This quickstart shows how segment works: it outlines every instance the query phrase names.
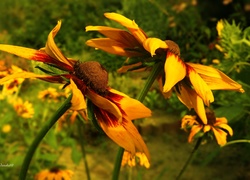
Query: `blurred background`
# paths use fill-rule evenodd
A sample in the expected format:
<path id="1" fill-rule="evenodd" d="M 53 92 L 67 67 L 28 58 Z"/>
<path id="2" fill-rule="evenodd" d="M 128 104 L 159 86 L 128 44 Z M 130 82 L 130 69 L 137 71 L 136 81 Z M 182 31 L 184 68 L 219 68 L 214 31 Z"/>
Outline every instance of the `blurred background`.
<path id="1" fill-rule="evenodd" d="M 218 117 L 226 117 L 234 131 L 233 137 L 229 137 L 228 141 L 240 139 L 250 139 L 249 92 L 250 83 L 249 74 L 250 45 L 244 44 L 233 46 L 225 52 L 230 55 L 230 59 L 215 47 L 219 42 L 216 24 L 221 19 L 227 20 L 232 27 L 231 33 L 250 41 L 250 1 L 246 0 L 139 0 L 135 1 L 123 0 L 99 0 L 95 1 L 89 0 L 32 0 L 0 0 L 0 43 L 17 45 L 37 49 L 44 47 L 49 33 L 56 24 L 58 20 L 62 20 L 62 27 L 55 39 L 57 44 L 66 56 L 82 61 L 91 60 L 99 61 L 109 72 L 109 85 L 135 98 L 143 87 L 147 73 L 137 73 L 117 74 L 116 70 L 122 66 L 125 58 L 105 53 L 86 46 L 84 41 L 101 36 L 95 32 L 85 32 L 85 25 L 103 25 L 118 27 L 116 23 L 110 21 L 102 15 L 106 12 L 117 12 L 135 21 L 145 31 L 147 36 L 173 40 L 180 46 L 182 59 L 186 62 L 200 63 L 216 67 L 241 84 L 245 90 L 244 94 L 236 92 L 214 91 L 215 102 L 211 105 Z M 0 167 L 0 179 L 17 179 L 21 164 L 28 147 L 44 122 L 53 115 L 53 114 L 66 98 L 68 92 L 61 90 L 62 86 L 37 80 L 21 80 L 11 94 L 20 100 L 14 102 L 7 99 L 5 87 L 0 87 L 2 93 L 0 97 L 0 164 L 13 164 L 13 167 Z M 189 112 L 174 94 L 170 99 L 163 99 L 156 83 L 151 89 L 143 103 L 153 111 L 153 116 L 140 121 L 137 126 L 147 145 L 151 154 L 151 167 L 147 169 L 139 166 L 132 168 L 126 166 L 121 169 L 120 179 L 151 179 L 155 180 L 168 179 L 174 179 L 181 169 L 192 150 L 194 143 L 187 143 L 188 134 L 180 129 L 181 118 Z M 72 170 L 74 173 L 73 180 L 86 179 L 86 174 L 79 142 L 84 144 L 87 156 L 86 157 L 92 179 L 111 179 L 113 165 L 118 147 L 89 123 L 86 123 L 81 133 L 77 133 L 77 122 L 70 112 L 62 118 L 53 129 L 48 133 L 34 156 L 29 170 L 27 179 L 33 179 L 35 174 L 44 169 L 51 168 L 57 166 Z M 232 144 L 221 149 L 214 139 L 202 145 L 191 164 L 183 175 L 183 179 L 190 180 L 208 179 L 221 180 L 250 179 L 250 145 L 246 143 Z M 4 53 L 0 51 L 0 77 L 5 77 L 5 73 L 23 70 L 39 72 L 35 63 Z M 24 106 L 25 112 L 20 111 L 20 106 Z"/>

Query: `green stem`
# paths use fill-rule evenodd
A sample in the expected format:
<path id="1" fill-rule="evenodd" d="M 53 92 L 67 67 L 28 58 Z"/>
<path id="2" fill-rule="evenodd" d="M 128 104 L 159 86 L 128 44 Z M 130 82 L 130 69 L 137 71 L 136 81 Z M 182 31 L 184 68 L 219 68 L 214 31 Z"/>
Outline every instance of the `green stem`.
<path id="1" fill-rule="evenodd" d="M 19 180 L 25 180 L 30 163 L 35 152 L 38 146 L 42 140 L 48 132 L 57 121 L 71 106 L 71 102 L 72 95 L 70 95 L 63 104 L 56 112 L 51 119 L 46 122 L 42 128 L 33 141 L 28 150 L 24 159 L 19 176 Z"/>
<path id="2" fill-rule="evenodd" d="M 140 102 L 144 102 L 143 101 L 145 98 L 152 85 L 157 77 L 162 71 L 162 63 L 158 62 L 160 63 L 158 63 L 154 65 L 152 70 L 146 82 L 144 87 L 139 94 L 137 98 Z M 116 157 L 113 173 L 112 180 L 117 180 L 119 179 L 119 175 L 122 159 L 124 151 L 125 150 L 121 147 L 120 146 Z"/>
<path id="3" fill-rule="evenodd" d="M 187 167 L 191 162 L 191 161 L 195 154 L 202 141 L 202 137 L 200 137 L 197 141 L 195 146 L 194 147 L 194 148 L 186 162 L 180 172 L 176 179 L 177 180 L 179 180 L 180 179 L 182 175 L 185 171 Z"/>
<path id="4" fill-rule="evenodd" d="M 90 173 L 87 160 L 86 157 L 86 153 L 84 145 L 84 141 L 82 139 L 84 138 L 80 138 L 84 135 L 83 134 L 84 129 L 83 131 L 84 126 L 83 122 L 79 119 L 78 121 L 78 125 L 77 125 L 78 127 L 79 141 L 81 140 L 80 144 L 83 158 L 84 163 L 85 167 L 85 171 L 87 176 L 87 180 L 91 180 L 90 175 Z"/>
<path id="5" fill-rule="evenodd" d="M 240 139 L 242 140 L 237 140 L 231 141 L 226 143 L 225 145 L 221 146 L 221 148 L 232 144 L 239 143 L 250 143 L 250 140 L 244 139 Z"/>

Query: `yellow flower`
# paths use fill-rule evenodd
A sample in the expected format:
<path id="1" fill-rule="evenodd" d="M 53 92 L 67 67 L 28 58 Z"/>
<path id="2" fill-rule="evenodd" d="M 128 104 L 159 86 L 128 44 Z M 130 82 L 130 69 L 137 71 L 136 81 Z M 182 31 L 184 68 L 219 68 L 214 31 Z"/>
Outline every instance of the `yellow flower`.
<path id="1" fill-rule="evenodd" d="M 219 20 L 217 23 L 216 30 L 217 28 L 218 36 L 221 37 L 222 36 L 222 32 L 221 34 L 223 27 L 224 29 L 224 24 L 223 20 Z"/>
<path id="2" fill-rule="evenodd" d="M 2 131 L 4 133 L 9 133 L 11 130 L 11 125 L 9 124 L 5 124 L 4 126 L 3 124 Z"/>
<path id="3" fill-rule="evenodd" d="M 47 41 L 45 47 L 38 50 L 17 46 L 0 44 L 0 50 L 31 60 L 42 62 L 49 65 L 53 65 L 65 73 L 53 75 L 39 75 L 29 72 L 22 72 L 13 74 L 0 79 L 0 85 L 11 79 L 19 77 L 26 78 L 37 78 L 54 83 L 64 83 L 70 86 L 73 95 L 71 101 L 72 105 L 70 109 L 80 111 L 86 110 L 86 104 L 85 100 L 86 98 L 92 102 L 94 106 L 94 112 L 100 126 L 107 135 L 116 143 L 134 155 L 137 152 L 142 152 L 149 158 L 149 154 L 148 149 L 138 131 L 132 122 L 132 120 L 151 116 L 151 111 L 140 102 L 127 96 L 127 95 L 108 87 L 108 73 L 99 63 L 94 61 L 80 62 L 66 57 L 56 45 L 54 41 L 54 38 L 60 29 L 61 25 L 61 20 L 58 23 L 50 33 Z M 128 20 L 124 19 L 124 22 L 132 32 L 137 41 L 144 41 L 144 35 L 136 25 Z"/>
<path id="4" fill-rule="evenodd" d="M 55 100 L 53 101 L 58 101 L 58 98 L 60 95 L 55 88 L 48 87 L 50 88 L 47 89 L 39 92 L 38 97 L 38 98 L 43 100 L 47 99 L 48 101 Z"/>
<path id="5" fill-rule="evenodd" d="M 228 134 L 231 136 L 233 135 L 233 131 L 231 127 L 227 124 L 227 120 L 225 117 L 217 118 L 215 117 L 214 113 L 210 110 L 206 110 L 206 114 L 208 122 L 207 124 L 204 124 L 199 117 L 187 115 L 183 117 L 182 122 L 182 129 L 186 130 L 191 128 L 189 137 L 188 138 L 188 142 L 192 142 L 192 141 L 197 134 L 201 132 L 203 133 L 203 135 L 207 133 L 212 133 L 216 139 L 218 144 L 221 146 L 226 144 L 227 141 L 226 138 Z"/>
<path id="6" fill-rule="evenodd" d="M 56 168 L 51 168 L 53 169 L 49 169 L 43 170 L 40 172 L 36 174 L 34 179 L 37 180 L 71 180 L 74 173 L 72 172 L 74 171 L 68 170 L 64 170 Z"/>
<path id="7" fill-rule="evenodd" d="M 105 38 L 90 39 L 86 43 L 87 45 L 104 50 L 105 51 L 114 54 L 128 57 L 124 64 L 126 64 L 117 71 L 124 72 L 131 70 L 138 70 L 136 71 L 150 69 L 150 65 L 161 62 L 164 63 L 162 74 L 158 78 L 159 85 L 165 97 L 170 97 L 173 90 L 176 92 L 180 100 L 189 108 L 194 108 L 205 124 L 207 122 L 205 114 L 204 104 L 207 106 L 214 101 L 212 90 L 235 90 L 240 92 L 244 92 L 241 85 L 234 81 L 217 69 L 199 64 L 189 63 L 185 63 L 180 57 L 180 48 L 175 42 L 168 40 L 163 41 L 157 38 L 151 37 L 149 38 L 144 32 L 135 22 L 119 14 L 113 13 L 105 13 L 106 17 L 117 22 L 126 27 L 129 31 L 103 26 L 87 26 L 85 31 L 97 31 L 107 37 Z M 136 59 L 132 57 L 141 57 Z"/>
<path id="8" fill-rule="evenodd" d="M 23 102 L 23 100 L 19 98 L 13 103 L 13 106 L 18 115 L 19 116 L 25 118 L 32 118 L 34 114 L 34 112 L 33 105 L 27 101 Z"/>
<path id="9" fill-rule="evenodd" d="M 127 164 L 128 165 L 131 167 L 132 167 L 136 166 L 136 162 L 138 161 L 140 165 L 141 166 L 145 166 L 143 167 L 149 168 L 150 166 L 150 164 L 148 160 L 146 155 L 143 153 L 138 152 L 134 155 L 136 156 L 132 156 L 130 152 L 124 151 L 124 152 L 121 165 L 124 166 Z"/>
<path id="10" fill-rule="evenodd" d="M 2 95 L 5 96 L 11 95 L 17 92 L 21 84 L 23 83 L 24 79 L 25 78 L 20 78 L 16 77 L 18 78 L 11 79 L 7 81 L 4 83 L 3 84 Z M 17 73 L 22 72 L 24 71 L 20 68 L 14 65 L 13 64 L 9 70 L 8 70 L 10 74 L 14 74 Z M 6 75 L 8 75 L 7 73 Z"/>

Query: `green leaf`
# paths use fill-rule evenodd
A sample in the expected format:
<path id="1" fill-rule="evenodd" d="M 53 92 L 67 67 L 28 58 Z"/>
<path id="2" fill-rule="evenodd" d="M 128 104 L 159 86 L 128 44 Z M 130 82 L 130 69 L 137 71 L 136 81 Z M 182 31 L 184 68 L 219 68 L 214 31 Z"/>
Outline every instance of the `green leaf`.
<path id="1" fill-rule="evenodd" d="M 82 157 L 82 153 L 80 152 L 79 148 L 76 148 L 78 147 L 74 144 L 72 147 L 71 157 L 72 161 L 76 164 L 80 164 L 79 163 Z"/>
<path id="2" fill-rule="evenodd" d="M 216 117 L 226 117 L 229 122 L 235 121 L 239 120 L 242 115 L 244 115 L 244 107 L 241 105 L 235 105 L 231 106 L 226 106 L 220 107 L 214 110 L 216 115 Z"/>

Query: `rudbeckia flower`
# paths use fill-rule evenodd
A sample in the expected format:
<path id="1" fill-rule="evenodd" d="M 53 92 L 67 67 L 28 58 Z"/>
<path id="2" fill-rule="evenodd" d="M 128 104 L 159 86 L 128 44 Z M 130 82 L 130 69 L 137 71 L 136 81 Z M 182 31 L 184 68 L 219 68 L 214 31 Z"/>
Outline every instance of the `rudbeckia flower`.
<path id="1" fill-rule="evenodd" d="M 15 110 L 18 115 L 19 116 L 25 118 L 32 118 L 34 114 L 34 110 L 33 106 L 30 102 L 26 101 L 24 102 L 22 99 L 18 98 L 19 99 L 13 100 L 12 104 L 13 102 L 13 106 Z"/>
<path id="2" fill-rule="evenodd" d="M 184 116 L 182 120 L 182 125 L 181 125 L 184 130 L 190 129 L 190 134 L 188 138 L 188 142 L 192 142 L 192 141 L 195 137 L 197 135 L 203 136 L 206 134 L 212 134 L 215 138 L 220 146 L 225 145 L 227 142 L 227 138 L 226 140 L 228 133 L 231 137 L 233 135 L 233 131 L 231 127 L 226 123 L 228 123 L 226 117 L 216 118 L 214 113 L 210 110 L 206 110 L 207 120 L 208 120 L 207 124 L 204 124 L 199 117 L 188 115 Z"/>
<path id="3" fill-rule="evenodd" d="M 147 117 L 151 115 L 151 111 L 140 102 L 127 96 L 127 95 L 108 87 L 108 73 L 99 63 L 94 61 L 82 62 L 65 57 L 55 43 L 54 38 L 60 29 L 61 25 L 61 21 L 57 21 L 59 22 L 49 34 L 45 47 L 39 50 L 17 46 L 0 44 L 0 50 L 28 59 L 45 63 L 61 70 L 61 73 L 50 72 L 41 68 L 45 72 L 50 74 L 48 75 L 40 75 L 29 72 L 22 72 L 7 76 L 1 79 L 0 80 L 0 85 L 11 79 L 19 77 L 26 78 L 37 78 L 54 83 L 64 83 L 71 87 L 73 96 L 71 101 L 72 105 L 71 110 L 86 110 L 86 105 L 85 100 L 86 98 L 91 101 L 94 106 L 94 112 L 100 126 L 107 135 L 115 142 L 126 150 L 135 155 L 137 151 L 145 153 L 149 159 L 149 152 L 142 138 L 131 120 Z"/>
<path id="4" fill-rule="evenodd" d="M 87 45 L 103 50 L 110 53 L 128 57 L 124 64 L 126 64 L 117 71 L 120 72 L 126 72 L 130 70 L 136 70 L 138 71 L 148 69 L 156 63 L 162 62 L 163 64 L 162 72 L 158 78 L 159 85 L 165 97 L 167 98 L 171 96 L 173 90 L 176 92 L 182 103 L 186 105 L 189 109 L 194 108 L 197 113 L 206 125 L 207 120 L 204 112 L 205 112 L 204 104 L 207 106 L 214 101 L 212 90 L 233 90 L 241 92 L 244 92 L 241 85 L 236 82 L 220 71 L 212 67 L 193 63 L 185 63 L 180 57 L 180 48 L 174 41 L 168 40 L 163 41 L 157 38 L 147 36 L 141 28 L 134 21 L 116 13 L 105 13 L 104 15 L 109 19 L 114 20 L 128 29 L 128 31 L 104 26 L 87 26 L 85 31 L 97 31 L 107 37 L 105 38 L 101 38 L 91 39 L 86 42 Z"/>
<path id="5" fill-rule="evenodd" d="M 71 180 L 74 173 L 72 172 L 74 171 L 68 170 L 64 170 L 57 168 L 51 168 L 53 169 L 49 169 L 43 170 L 40 172 L 36 174 L 34 179 L 37 180 Z"/>

